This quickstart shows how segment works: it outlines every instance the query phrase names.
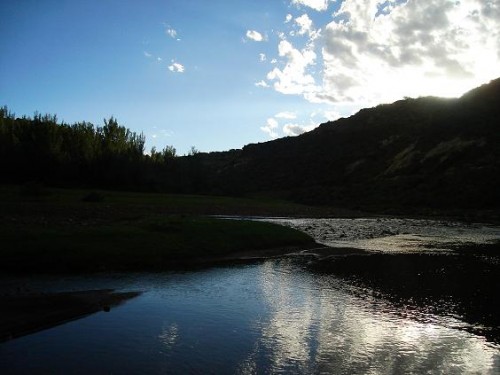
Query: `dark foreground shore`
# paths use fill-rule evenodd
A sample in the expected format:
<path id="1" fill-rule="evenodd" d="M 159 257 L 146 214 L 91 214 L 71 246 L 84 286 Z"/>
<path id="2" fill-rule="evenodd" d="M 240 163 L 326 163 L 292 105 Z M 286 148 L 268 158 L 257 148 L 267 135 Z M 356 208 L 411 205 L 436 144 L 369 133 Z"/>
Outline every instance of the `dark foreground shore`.
<path id="1" fill-rule="evenodd" d="M 115 292 L 106 288 L 105 290 L 95 290 L 46 294 L 18 294 L 0 297 L 0 342 L 8 340 L 65 323 L 100 311 L 108 311 L 113 307 L 117 306 L 126 301 L 139 295 L 139 292 Z"/>
<path id="2" fill-rule="evenodd" d="M 434 253 L 390 254 L 376 253 L 350 248 L 307 247 L 292 247 L 240 252 L 221 258 L 205 259 L 193 267 L 238 263 L 267 259 L 275 257 L 292 257 L 304 262 L 306 268 L 317 274 L 331 274 L 344 279 L 346 283 L 360 287 L 360 293 L 371 298 L 383 298 L 395 305 L 400 313 L 412 318 L 422 318 L 434 314 L 456 318 L 467 323 L 463 328 L 485 337 L 492 342 L 500 344 L 500 303 L 498 299 L 500 262 L 500 244 L 484 245 L 466 245 L 442 255 Z M 0 297 L 0 342 L 51 327 L 101 311 L 107 310 L 137 296 L 137 292 L 117 293 L 112 290 L 94 290 L 78 292 L 47 294 L 24 294 L 15 292 Z"/>
<path id="3" fill-rule="evenodd" d="M 5 341 L 46 329 L 102 311 L 107 311 L 139 295 L 139 292 L 118 292 L 108 289 L 55 293 L 42 293 L 26 292 L 22 290 L 9 290 L 0 296 L 0 342 Z M 237 252 L 227 255 L 209 258 L 205 257 L 189 259 L 189 262 L 180 261 L 175 264 L 184 270 L 191 270 L 218 265 L 238 264 L 278 257 L 295 256 L 303 257 L 319 256 L 325 252 L 342 256 L 349 254 L 355 254 L 360 252 L 354 249 L 338 249 L 326 248 L 316 244 L 309 244 L 309 246 L 294 246 Z"/>
<path id="4" fill-rule="evenodd" d="M 307 255 L 305 263 L 312 272 L 333 274 L 363 288 L 377 297 L 388 299 L 403 310 L 414 309 L 425 312 L 456 316 L 471 324 L 471 329 L 500 344 L 500 303 L 497 296 L 500 289 L 500 244 L 460 247 L 446 254 L 380 254 L 353 249 L 321 248 L 312 238 L 300 232 L 274 224 L 237 220 L 225 220 L 201 215 L 212 213 L 262 215 L 312 215 L 311 208 L 277 202 L 263 202 L 224 198 L 123 193 L 100 193 L 90 202 L 88 192 L 69 190 L 55 190 L 41 196 L 26 196 L 9 187 L 0 191 L 0 272 L 11 274 L 35 274 L 152 271 L 161 272 L 178 267 L 191 269 L 220 263 L 239 262 L 288 255 Z M 0 339 L 4 340 L 45 328 L 98 311 L 134 296 L 105 290 L 53 295 L 12 295 L 0 297 Z"/>
<path id="5" fill-rule="evenodd" d="M 304 233 L 274 224 L 241 220 L 226 220 L 205 216 L 211 213 L 233 214 L 237 212 L 250 214 L 308 212 L 309 208 L 286 203 L 215 197 L 187 196 L 114 192 L 93 192 L 74 190 L 48 189 L 29 191 L 13 186 L 0 186 L 0 272 L 5 275 L 70 274 L 90 274 L 98 272 L 162 272 L 178 268 L 193 269 L 219 263 L 277 256 L 317 246 L 313 239 Z M 137 295 L 137 293 L 116 293 L 108 290 L 53 294 L 21 294 L 16 291 L 0 297 L 0 340 L 5 340 L 46 328 L 108 308 Z"/>

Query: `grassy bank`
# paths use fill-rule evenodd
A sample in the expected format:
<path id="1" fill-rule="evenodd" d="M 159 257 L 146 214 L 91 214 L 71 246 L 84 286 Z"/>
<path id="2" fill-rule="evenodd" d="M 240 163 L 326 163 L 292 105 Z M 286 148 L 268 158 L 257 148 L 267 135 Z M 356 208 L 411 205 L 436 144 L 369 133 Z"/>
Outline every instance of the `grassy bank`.
<path id="1" fill-rule="evenodd" d="M 313 244 L 313 240 L 303 233 L 273 224 L 248 221 L 237 221 L 198 217 L 175 217 L 151 217 L 97 226 L 78 226 L 62 228 L 39 226 L 33 226 L 8 233 L 2 230 L 1 270 L 12 272 L 46 272 L 91 271 L 158 270 L 167 269 L 172 266 L 203 262 L 229 257 L 238 253 Z"/>
<path id="2" fill-rule="evenodd" d="M 40 216 L 46 215 L 48 219 L 54 220 L 58 217 L 69 219 L 73 218 L 80 219 L 82 215 L 92 216 L 92 219 L 113 219 L 154 213 L 165 214 L 227 215 L 256 216 L 305 216 L 309 217 L 344 216 L 359 216 L 360 213 L 347 210 L 319 207 L 313 207 L 282 200 L 263 198 L 245 198 L 218 196 L 148 193 L 104 190 L 76 189 L 60 189 L 50 188 L 37 184 L 26 184 L 24 185 L 0 185 L 0 214 L 13 216 L 38 214 Z"/>
<path id="3" fill-rule="evenodd" d="M 223 220 L 200 215 L 207 213 L 235 214 L 239 212 L 259 214 L 265 212 L 283 213 L 301 209 L 300 207 L 280 202 L 263 202 L 241 199 L 217 197 L 181 196 L 116 192 L 92 192 L 81 190 L 60 190 L 19 187 L 3 187 L 0 191 L 0 254 L 1 258 L 0 269 L 4 272 L 79 272 L 141 270 L 161 270 L 180 265 L 195 264 L 212 260 L 231 257 L 244 252 L 256 252 L 269 249 L 312 245 L 314 241 L 303 233 L 273 224 L 241 220 Z"/>

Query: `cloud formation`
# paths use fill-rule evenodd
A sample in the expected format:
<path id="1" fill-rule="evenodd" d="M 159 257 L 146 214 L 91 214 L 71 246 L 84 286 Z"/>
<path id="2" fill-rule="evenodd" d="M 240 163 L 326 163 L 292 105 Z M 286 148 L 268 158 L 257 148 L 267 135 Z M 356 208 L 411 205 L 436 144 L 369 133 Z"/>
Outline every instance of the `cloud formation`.
<path id="1" fill-rule="evenodd" d="M 165 33 L 171 37 L 171 38 L 176 39 L 177 37 L 177 31 L 175 29 L 168 27 L 167 28 L 165 31 Z"/>
<path id="2" fill-rule="evenodd" d="M 278 113 L 271 117 L 266 120 L 266 125 L 261 127 L 260 129 L 267 134 L 271 139 L 275 139 L 281 136 L 296 136 L 304 133 L 308 131 L 312 130 L 319 125 L 312 119 L 317 114 L 315 113 L 311 114 L 308 124 L 300 124 L 297 120 L 298 115 L 294 112 L 287 111 L 283 111 Z M 284 126 L 279 124 L 284 122 L 285 122 Z M 290 122 L 291 120 L 295 120 L 294 122 Z"/>
<path id="3" fill-rule="evenodd" d="M 307 34 L 311 35 L 314 30 L 313 29 L 313 23 L 312 21 L 307 14 L 304 13 L 303 15 L 295 19 L 295 21 L 298 25 L 300 28 L 298 32 L 300 36 L 301 35 Z"/>
<path id="4" fill-rule="evenodd" d="M 247 30 L 246 35 L 247 39 L 257 42 L 262 42 L 264 39 L 263 35 L 257 31 L 253 30 Z"/>
<path id="5" fill-rule="evenodd" d="M 487 8 L 491 15 L 498 11 L 499 4 L 486 6 L 479 0 L 463 0 L 459 2 L 437 0 L 396 2 L 348 0 L 343 2 L 333 21 L 325 27 L 322 54 L 324 63 L 323 94 L 335 93 L 335 100 L 361 100 L 373 102 L 382 97 L 392 100 L 406 96 L 416 96 L 424 94 L 453 95 L 500 74 L 498 65 L 500 18 L 488 17 Z"/>
<path id="6" fill-rule="evenodd" d="M 296 113 L 292 112 L 288 112 L 286 111 L 284 112 L 280 112 L 274 116 L 277 118 L 286 119 L 296 119 L 297 117 Z"/>
<path id="7" fill-rule="evenodd" d="M 292 0 L 292 3 L 296 5 L 301 5 L 312 8 L 313 9 L 317 11 L 323 11 L 327 10 L 329 0 Z"/>
<path id="8" fill-rule="evenodd" d="M 301 50 L 297 49 L 287 40 L 281 40 L 278 46 L 279 56 L 284 58 L 286 62 L 284 67 L 280 70 L 277 66 L 267 74 L 267 79 L 274 82 L 274 86 L 275 90 L 284 94 L 301 94 L 305 95 L 317 91 L 315 84 L 315 80 L 312 75 L 308 72 L 308 68 L 314 64 L 317 56 L 312 48 L 308 47 Z"/>
<path id="9" fill-rule="evenodd" d="M 278 138 L 277 127 L 278 129 L 279 123 L 273 118 L 268 118 L 265 126 L 262 126 L 260 129 L 264 132 L 268 134 L 272 139 Z"/>
<path id="10" fill-rule="evenodd" d="M 348 103 L 357 103 L 359 107 L 397 100 L 405 96 L 435 95 L 440 96 L 457 96 L 475 86 L 500 76 L 500 0 L 425 0 L 338 0 L 339 8 L 325 23 L 325 16 L 314 18 L 317 13 L 309 11 L 294 19 L 287 15 L 283 27 L 295 27 L 291 32 L 277 31 L 279 61 L 268 73 L 266 79 L 272 83 L 275 90 L 284 94 L 300 95 L 310 102 L 337 105 Z M 327 10 L 330 2 L 326 0 L 290 0 L 294 5 L 312 9 L 318 12 Z"/>
<path id="11" fill-rule="evenodd" d="M 318 126 L 314 124 L 307 125 L 303 125 L 290 123 L 288 123 L 283 126 L 283 133 L 287 136 L 295 136 L 300 135 L 311 130 L 312 130 Z"/>
<path id="12" fill-rule="evenodd" d="M 268 88 L 269 86 L 269 84 L 263 80 L 260 81 L 256 83 L 255 82 L 255 86 L 259 87 Z"/>
<path id="13" fill-rule="evenodd" d="M 168 68 L 171 72 L 178 73 L 184 73 L 185 71 L 185 67 L 181 64 L 172 60 L 171 66 L 170 64 L 168 67 Z"/>

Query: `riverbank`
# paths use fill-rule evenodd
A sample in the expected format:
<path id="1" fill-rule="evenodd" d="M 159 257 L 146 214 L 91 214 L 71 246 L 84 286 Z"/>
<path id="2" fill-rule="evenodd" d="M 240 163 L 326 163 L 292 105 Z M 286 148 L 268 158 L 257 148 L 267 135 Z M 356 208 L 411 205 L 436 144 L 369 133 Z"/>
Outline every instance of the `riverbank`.
<path id="1" fill-rule="evenodd" d="M 301 248 L 308 248 L 317 246 L 312 238 L 301 232 L 274 224 L 241 220 L 228 220 L 194 216 L 149 216 L 98 225 L 82 225 L 78 223 L 61 227 L 56 225 L 20 226 L 0 229 L 2 244 L 0 270 L 5 273 L 60 273 L 144 271 L 163 271 L 182 266 L 206 264 L 206 263 L 240 258 L 244 254 L 255 257 L 262 251 L 291 252 Z"/>
<path id="2" fill-rule="evenodd" d="M 0 296 L 0 342 L 4 341 L 53 327 L 101 311 L 107 311 L 140 294 L 139 292 L 117 292 L 107 289 L 105 290 L 95 290 L 46 294 L 18 293 Z"/>
<path id="3" fill-rule="evenodd" d="M 0 342 L 9 340 L 60 325 L 72 320 L 76 320 L 101 311 L 107 311 L 141 294 L 140 292 L 116 292 L 111 289 L 77 291 L 69 292 L 49 293 L 30 288 L 29 284 L 16 284 L 0 287 Z M 187 260 L 176 263 L 178 267 L 191 271 L 199 267 L 245 263 L 272 258 L 290 256 L 308 259 L 316 258 L 325 254 L 343 256 L 361 253 L 355 249 L 338 249 L 319 247 L 314 243 L 307 245 L 272 248 L 234 252 L 217 257 L 207 257 Z M 92 273 L 84 275 L 92 278 Z M 43 275 L 34 276 L 36 278 Z"/>
<path id="4" fill-rule="evenodd" d="M 35 192 L 9 187 L 0 190 L 0 272 L 16 274 L 78 274 L 100 272 L 162 271 L 180 268 L 186 269 L 213 264 L 271 258 L 291 254 L 308 255 L 307 262 L 311 271 L 331 273 L 373 291 L 379 297 L 388 299 L 406 308 L 416 308 L 433 313 L 458 315 L 483 330 L 496 342 L 500 342 L 498 315 L 499 308 L 495 298 L 499 285 L 497 279 L 500 249 L 494 246 L 490 248 L 469 246 L 454 250 L 454 255 L 420 254 L 377 254 L 351 248 L 326 248 L 302 232 L 270 223 L 241 220 L 229 220 L 205 216 L 209 214 L 261 216 L 313 216 L 322 210 L 277 201 L 259 201 L 231 198 L 73 190 L 44 189 Z M 343 226 L 337 223 L 331 228 L 333 239 L 342 240 L 364 236 L 363 231 L 347 219 Z M 380 225 L 379 229 L 368 228 L 367 236 L 387 236 L 414 231 L 404 226 L 397 230 Z M 311 229 L 313 238 L 322 239 L 324 228 Z M 362 226 L 369 223 L 363 218 Z"/>
<path id="5" fill-rule="evenodd" d="M 282 202 L 216 197 L 180 196 L 118 192 L 50 189 L 34 185 L 0 187 L 0 273 L 13 275 L 26 274 L 90 274 L 97 272 L 164 271 L 176 268 L 193 268 L 217 263 L 271 257 L 318 246 L 311 237 L 299 231 L 273 224 L 244 220 L 230 220 L 207 217 L 206 214 L 221 213 L 227 214 L 242 213 L 253 215 L 270 213 L 279 214 L 305 213 L 309 208 Z M 24 291 L 20 285 L 13 290 L 3 291 L 0 297 L 0 341 L 41 330 L 109 308 L 137 295 L 137 293 L 115 293 L 109 290 L 48 294 L 35 294 Z"/>
<path id="6" fill-rule="evenodd" d="M 305 213 L 309 208 L 280 201 L 258 201 L 234 198 L 96 191 L 65 189 L 51 189 L 35 185 L 20 186 L 4 186 L 0 188 L 0 271 L 11 273 L 60 273 L 116 271 L 161 271 L 181 266 L 204 264 L 212 261 L 235 258 L 241 253 L 266 251 L 278 249 L 280 253 L 315 246 L 314 240 L 304 233 L 277 225 L 243 220 L 224 220 L 206 216 L 215 213 L 229 214 L 244 213 L 251 215 L 270 213 L 278 214 Z"/>

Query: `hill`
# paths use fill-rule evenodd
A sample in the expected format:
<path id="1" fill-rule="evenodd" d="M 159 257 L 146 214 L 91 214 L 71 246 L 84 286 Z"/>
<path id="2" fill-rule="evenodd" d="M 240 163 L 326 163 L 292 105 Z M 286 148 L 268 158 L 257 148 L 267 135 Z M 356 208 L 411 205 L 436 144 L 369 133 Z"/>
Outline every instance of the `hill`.
<path id="1" fill-rule="evenodd" d="M 454 99 L 427 97 L 401 100 L 394 103 L 361 110 L 353 116 L 322 124 L 314 130 L 299 136 L 280 139 L 260 144 L 248 145 L 241 150 L 197 155 L 204 187 L 207 192 L 230 194 L 261 194 L 278 196 L 308 204 L 331 205 L 380 209 L 391 207 L 412 207 L 444 209 L 497 209 L 500 205 L 500 128 L 500 78 Z"/>
<path id="2" fill-rule="evenodd" d="M 281 198 L 311 205 L 332 206 L 385 212 L 390 211 L 406 212 L 428 210 L 486 210 L 498 214 L 500 206 L 500 131 L 500 77 L 455 99 L 428 97 L 407 99 L 362 110 L 353 116 L 322 124 L 314 130 L 299 136 L 284 138 L 264 143 L 247 145 L 243 149 L 209 153 L 193 152 L 190 156 L 178 157 L 171 145 L 160 151 L 144 152 L 145 137 L 121 126 L 113 116 L 100 127 L 84 122 L 71 125 L 57 122 L 57 117 L 51 115 L 18 118 L 4 107 L 0 111 L 0 183 L 17 184 L 33 183 L 51 186 L 97 188 L 178 193 Z"/>

